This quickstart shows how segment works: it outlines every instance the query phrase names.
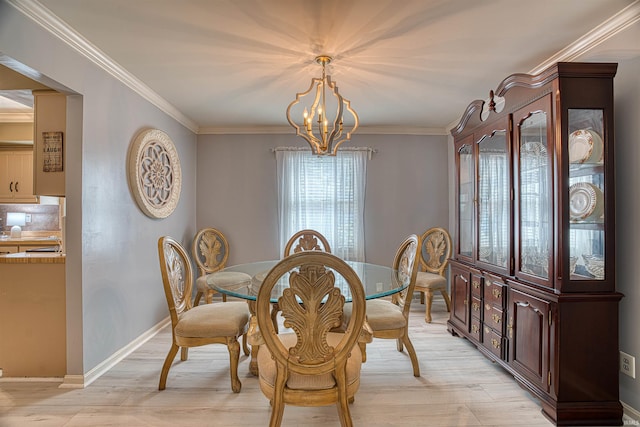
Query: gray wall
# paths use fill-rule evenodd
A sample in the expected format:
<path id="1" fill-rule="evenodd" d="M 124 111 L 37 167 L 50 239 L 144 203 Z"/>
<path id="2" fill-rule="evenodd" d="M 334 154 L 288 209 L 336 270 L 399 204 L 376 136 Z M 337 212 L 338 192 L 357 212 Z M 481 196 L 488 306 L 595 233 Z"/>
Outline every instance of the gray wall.
<path id="1" fill-rule="evenodd" d="M 157 238 L 167 233 L 187 244 L 195 231 L 195 194 L 196 140 L 195 135 L 7 4 L 0 1 L 0 52 L 58 82 L 80 95 L 70 100 L 70 109 L 76 112 L 69 119 L 65 141 L 67 145 L 66 175 L 67 179 L 67 295 L 68 375 L 83 375 L 168 316 L 158 265 Z M 143 128 L 157 128 L 166 132 L 172 139 L 180 156 L 184 180 L 180 202 L 175 212 L 168 219 L 156 220 L 146 217 L 137 207 L 129 191 L 126 170 L 127 149 L 134 136 Z"/>
<path id="2" fill-rule="evenodd" d="M 197 162 L 197 227 L 211 226 L 219 229 L 228 237 L 230 248 L 229 264 L 279 258 L 278 237 L 276 170 L 275 154 L 270 150 L 278 146 L 304 146 L 304 141 L 292 135 L 202 135 L 198 137 Z M 448 218 L 448 183 L 447 141 L 446 136 L 369 135 L 355 135 L 349 145 L 370 147 L 376 150 L 367 166 L 367 184 L 365 202 L 365 254 L 368 262 L 391 265 L 397 247 L 406 236 L 412 233 L 420 234 L 432 226 L 447 226 Z"/>
<path id="3" fill-rule="evenodd" d="M 640 252 L 639 248 L 640 236 L 640 107 L 640 57 L 635 59 L 619 62 L 618 72 L 614 82 L 615 93 L 616 181 L 616 215 L 617 239 L 616 243 L 617 281 L 617 289 L 625 295 L 620 304 L 620 350 L 636 357 L 636 380 L 620 373 L 620 394 L 623 402 L 640 411 L 640 334 L 637 329 L 640 325 L 640 287 L 637 268 L 640 264 Z"/>

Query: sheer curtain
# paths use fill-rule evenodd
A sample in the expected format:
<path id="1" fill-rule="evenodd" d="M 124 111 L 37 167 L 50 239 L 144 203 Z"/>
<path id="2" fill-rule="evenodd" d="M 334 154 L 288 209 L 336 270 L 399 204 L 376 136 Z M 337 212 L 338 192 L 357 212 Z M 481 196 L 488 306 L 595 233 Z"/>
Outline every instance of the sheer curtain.
<path id="1" fill-rule="evenodd" d="M 323 234 L 330 244 L 332 253 L 346 260 L 364 261 L 364 205 L 368 149 L 356 150 L 340 150 L 336 156 L 313 156 L 310 151 L 277 149 L 276 154 L 277 164 L 279 229 L 281 255 L 289 238 L 298 231 L 304 229 L 313 229 Z"/>

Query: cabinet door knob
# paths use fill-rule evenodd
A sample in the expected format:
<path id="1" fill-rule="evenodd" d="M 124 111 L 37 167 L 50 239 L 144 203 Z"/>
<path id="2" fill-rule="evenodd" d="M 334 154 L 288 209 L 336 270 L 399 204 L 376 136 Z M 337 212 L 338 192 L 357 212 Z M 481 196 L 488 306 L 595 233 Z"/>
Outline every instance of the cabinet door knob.
<path id="1" fill-rule="evenodd" d="M 18 188 L 18 183 L 16 180 L 15 187 L 15 191 L 18 192 L 19 191 Z"/>
<path id="2" fill-rule="evenodd" d="M 13 192 L 13 182 L 14 181 L 10 182 L 9 191 L 12 192 Z"/>

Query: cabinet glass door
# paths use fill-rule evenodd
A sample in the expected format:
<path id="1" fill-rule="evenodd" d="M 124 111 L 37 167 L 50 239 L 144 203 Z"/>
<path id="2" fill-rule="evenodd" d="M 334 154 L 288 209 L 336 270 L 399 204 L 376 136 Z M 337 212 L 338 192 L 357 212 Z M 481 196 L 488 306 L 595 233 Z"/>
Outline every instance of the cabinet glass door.
<path id="1" fill-rule="evenodd" d="M 510 232 L 511 226 L 510 217 L 511 207 L 510 156 L 508 148 L 507 125 L 502 128 L 496 129 L 492 128 L 485 133 L 480 132 L 476 135 L 481 135 L 478 141 L 478 250 L 477 256 L 480 263 L 496 266 L 501 270 L 508 271 L 511 257 L 510 246 L 511 236 Z"/>
<path id="2" fill-rule="evenodd" d="M 568 109 L 569 197 L 569 267 L 571 280 L 605 280 L 605 271 L 604 250 L 605 246 L 604 215 L 605 195 L 604 176 L 605 164 L 603 136 L 603 111 L 598 109 Z"/>
<path id="3" fill-rule="evenodd" d="M 537 109 L 532 105 L 526 117 L 519 123 L 518 130 L 519 143 L 518 174 L 519 213 L 518 211 L 519 249 L 518 270 L 532 280 L 537 280 L 543 284 L 549 283 L 551 268 L 552 236 L 552 206 L 551 163 L 549 154 L 548 115 L 545 110 Z"/>
<path id="4" fill-rule="evenodd" d="M 473 176 L 474 178 L 473 152 L 471 144 L 462 144 L 458 151 L 459 171 L 458 181 L 459 183 L 458 195 L 459 193 L 458 208 L 459 223 L 458 242 L 458 254 L 464 257 L 472 259 L 473 239 L 473 223 L 474 199 Z"/>

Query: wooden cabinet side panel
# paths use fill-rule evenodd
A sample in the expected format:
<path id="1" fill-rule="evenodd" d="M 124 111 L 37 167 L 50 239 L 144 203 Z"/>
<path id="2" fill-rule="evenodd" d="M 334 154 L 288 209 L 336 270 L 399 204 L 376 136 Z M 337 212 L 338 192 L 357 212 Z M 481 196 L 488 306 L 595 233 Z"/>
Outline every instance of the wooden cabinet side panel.
<path id="1" fill-rule="evenodd" d="M 46 91 L 44 92 L 34 92 L 34 191 L 36 195 L 65 196 L 66 145 L 67 147 L 66 134 L 66 96 L 56 92 Z M 43 172 L 44 163 L 43 142 L 43 132 L 59 132 L 63 133 L 62 137 L 63 157 L 63 170 L 59 172 Z"/>
<path id="2" fill-rule="evenodd" d="M 5 377 L 63 377 L 66 373 L 66 308 L 65 285 L 65 264 L 0 264 L 0 366 Z"/>

